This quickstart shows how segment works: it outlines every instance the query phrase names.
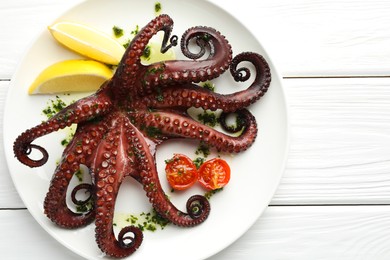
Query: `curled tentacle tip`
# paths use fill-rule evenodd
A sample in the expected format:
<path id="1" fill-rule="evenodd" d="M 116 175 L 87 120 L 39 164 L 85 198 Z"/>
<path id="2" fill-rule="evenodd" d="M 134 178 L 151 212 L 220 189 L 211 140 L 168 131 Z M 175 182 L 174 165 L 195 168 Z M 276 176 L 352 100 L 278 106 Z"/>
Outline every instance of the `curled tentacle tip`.
<path id="1" fill-rule="evenodd" d="M 248 124 L 246 117 L 245 110 L 238 110 L 238 111 L 230 113 L 224 113 L 226 112 L 221 113 L 220 117 L 219 118 L 219 122 L 222 128 L 226 131 L 230 133 L 237 133 L 243 130 Z M 235 124 L 229 125 L 228 125 L 227 121 L 227 117 L 232 114 L 235 114 L 236 116 Z"/>
<path id="2" fill-rule="evenodd" d="M 143 234 L 140 228 L 133 226 L 129 226 L 122 228 L 118 235 L 118 239 L 113 238 L 108 240 L 104 237 L 101 238 L 97 236 L 97 241 L 102 239 L 106 241 L 100 244 L 98 243 L 101 250 L 108 256 L 114 258 L 123 258 L 131 255 L 139 248 L 142 243 L 143 239 Z"/>
<path id="3" fill-rule="evenodd" d="M 118 241 L 120 248 L 124 249 L 126 251 L 118 250 L 123 252 L 119 255 L 115 255 L 117 253 L 111 254 L 111 256 L 118 257 L 124 257 L 128 256 L 132 254 L 139 248 L 142 243 L 143 239 L 143 234 L 140 228 L 133 226 L 128 226 L 120 230 L 118 237 Z"/>
<path id="4" fill-rule="evenodd" d="M 234 71 L 232 70 L 231 74 L 232 74 L 235 81 L 238 82 L 243 82 L 249 79 L 251 75 L 250 70 L 247 68 L 241 68 L 236 71 Z"/>
<path id="5" fill-rule="evenodd" d="M 188 214 L 192 219 L 200 219 L 202 223 L 208 216 L 210 212 L 210 204 L 206 197 L 205 197 L 201 195 L 194 195 L 188 199 L 186 206 Z"/>
<path id="6" fill-rule="evenodd" d="M 47 162 L 49 156 L 47 151 L 42 147 L 37 145 L 31 144 L 20 144 L 16 142 L 15 141 L 14 148 L 14 153 L 16 158 L 21 162 L 26 165 L 30 167 L 39 167 L 43 165 Z M 42 154 L 42 158 L 37 160 L 32 159 L 27 156 L 31 154 L 31 153 L 33 149 L 37 150 Z"/>
<path id="7" fill-rule="evenodd" d="M 177 35 L 173 35 L 170 39 L 170 42 L 172 46 L 177 46 L 178 42 L 178 36 Z"/>
<path id="8" fill-rule="evenodd" d="M 141 245 L 143 238 L 143 234 L 140 228 L 133 226 L 128 226 L 124 228 L 123 228 L 118 235 L 118 239 L 119 243 L 122 248 L 132 248 L 135 250 Z M 132 233 L 132 235 L 124 236 L 129 233 Z"/>
<path id="9" fill-rule="evenodd" d="M 93 187 L 91 184 L 85 183 L 83 183 L 78 185 L 72 190 L 71 195 L 71 199 L 74 204 L 80 206 L 87 205 L 87 204 L 92 198 L 92 193 Z M 88 197 L 86 199 L 82 200 L 80 200 L 76 198 L 77 194 L 80 190 L 85 190 L 85 193 L 88 193 Z M 90 210 L 92 210 L 91 208 Z"/>
<path id="10" fill-rule="evenodd" d="M 174 35 L 169 39 L 170 44 L 166 45 L 164 43 L 161 47 L 161 53 L 165 53 L 171 48 L 177 45 L 178 43 L 178 36 Z"/>

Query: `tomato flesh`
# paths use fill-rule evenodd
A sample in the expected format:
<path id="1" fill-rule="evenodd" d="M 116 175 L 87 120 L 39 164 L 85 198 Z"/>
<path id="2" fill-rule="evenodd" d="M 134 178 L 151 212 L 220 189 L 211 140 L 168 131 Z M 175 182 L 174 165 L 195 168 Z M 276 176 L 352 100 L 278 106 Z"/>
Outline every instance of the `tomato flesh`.
<path id="1" fill-rule="evenodd" d="M 175 154 L 172 159 L 168 160 L 166 163 L 165 172 L 166 170 L 166 176 L 169 183 L 172 188 L 178 190 L 184 190 L 190 187 L 197 181 L 198 177 L 198 172 L 196 167 L 194 163 L 191 159 L 186 156 L 182 154 Z"/>
<path id="2" fill-rule="evenodd" d="M 210 160 L 203 163 L 199 169 L 199 178 L 198 176 L 199 181 L 205 188 L 213 190 L 221 188 L 225 186 L 229 182 L 230 178 L 230 168 L 226 161 L 220 158 L 215 158 Z"/>

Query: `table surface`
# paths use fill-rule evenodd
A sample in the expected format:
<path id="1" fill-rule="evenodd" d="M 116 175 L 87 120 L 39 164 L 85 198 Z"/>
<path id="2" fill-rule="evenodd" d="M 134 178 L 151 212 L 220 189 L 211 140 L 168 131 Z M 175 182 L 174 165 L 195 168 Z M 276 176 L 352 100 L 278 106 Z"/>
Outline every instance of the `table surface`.
<path id="1" fill-rule="evenodd" d="M 212 0 L 218 5 L 232 13 L 254 32 L 276 62 L 283 79 L 290 111 L 291 145 L 286 168 L 280 184 L 269 206 L 253 227 L 233 244 L 210 259 L 390 259 L 390 33 L 390 0 L 268 0 L 254 1 L 244 0 L 239 4 L 232 0 Z M 0 145 L 0 245 L 1 259 L 81 259 L 50 237 L 32 218 L 15 189 L 5 162 L 4 147 Z M 36 35 L 65 10 L 82 1 L 80 0 L 17 0 L 9 1 L 1 0 L 0 7 L 0 120 L 2 125 L 4 105 L 11 78 L 24 52 Z"/>

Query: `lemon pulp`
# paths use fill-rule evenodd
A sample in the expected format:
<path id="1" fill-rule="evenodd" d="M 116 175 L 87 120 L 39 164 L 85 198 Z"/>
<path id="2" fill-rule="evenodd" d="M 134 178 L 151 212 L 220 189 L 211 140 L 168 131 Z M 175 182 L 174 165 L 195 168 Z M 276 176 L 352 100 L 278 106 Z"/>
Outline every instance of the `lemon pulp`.
<path id="1" fill-rule="evenodd" d="M 68 48 L 84 56 L 107 64 L 116 65 L 119 63 L 126 49 L 117 41 L 110 36 L 94 28 L 82 24 L 71 22 L 59 22 L 48 27 L 49 31 L 56 40 Z"/>
<path id="2" fill-rule="evenodd" d="M 51 65 L 41 72 L 29 88 L 28 93 L 31 94 L 47 94 L 54 93 L 77 92 L 81 92 L 96 91 L 104 82 L 112 77 L 113 73 L 107 66 L 99 62 L 91 60 L 65 60 Z"/>

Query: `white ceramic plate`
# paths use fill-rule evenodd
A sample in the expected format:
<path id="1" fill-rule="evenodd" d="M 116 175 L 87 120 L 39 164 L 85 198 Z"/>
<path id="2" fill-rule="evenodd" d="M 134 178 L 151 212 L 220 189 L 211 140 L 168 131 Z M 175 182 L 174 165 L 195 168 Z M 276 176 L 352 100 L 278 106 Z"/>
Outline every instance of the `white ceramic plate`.
<path id="1" fill-rule="evenodd" d="M 272 83 L 268 92 L 259 102 L 250 107 L 259 124 L 259 133 L 257 142 L 248 150 L 236 156 L 222 155 L 229 163 L 232 169 L 231 181 L 225 189 L 211 198 L 211 215 L 202 225 L 192 228 L 179 228 L 171 225 L 164 229 L 153 232 L 144 232 L 145 238 L 139 250 L 128 258 L 133 259 L 203 259 L 209 257 L 225 248 L 246 232 L 266 208 L 276 189 L 283 172 L 288 148 L 288 128 L 286 103 L 280 79 L 271 59 L 256 38 L 232 16 L 209 2 L 198 0 L 181 1 L 177 0 L 161 1 L 163 13 L 169 14 L 175 22 L 173 33 L 180 36 L 187 28 L 197 25 L 211 26 L 223 33 L 232 45 L 234 54 L 244 51 L 253 51 L 262 54 L 268 61 L 272 70 Z M 43 213 L 43 202 L 55 165 L 61 154 L 63 149 L 59 143 L 62 138 L 67 135 L 66 131 L 51 134 L 34 141 L 45 147 L 50 155 L 49 162 L 40 168 L 32 169 L 18 162 L 14 157 L 12 148 L 15 138 L 25 130 L 39 124 L 44 118 L 41 111 L 54 96 L 27 96 L 27 89 L 36 76 L 46 67 L 57 61 L 79 57 L 55 42 L 46 29 L 28 50 L 12 80 L 6 104 L 4 124 L 4 141 L 7 160 L 14 183 L 21 197 L 33 216 L 46 231 L 61 243 L 81 256 L 90 259 L 101 259 L 103 255 L 96 245 L 94 235 L 94 224 L 77 230 L 68 230 L 59 228 L 51 223 Z M 68 20 L 88 24 L 110 34 L 114 24 L 123 28 L 128 34 L 136 25 L 143 26 L 155 17 L 154 6 L 155 1 L 118 0 L 114 1 L 96 0 L 82 3 L 64 14 L 57 20 Z M 164 160 L 170 158 L 174 152 L 184 153 L 195 159 L 194 143 L 182 143 L 170 142 L 159 149 L 157 156 L 158 167 L 162 184 L 176 205 L 184 211 L 184 203 L 192 193 L 205 193 L 197 186 L 186 192 L 171 194 L 166 183 L 163 170 Z M 138 213 L 149 210 L 150 206 L 141 187 L 132 181 L 126 181 L 122 187 L 116 206 L 116 212 Z M 233 92 L 239 89 L 227 73 L 216 81 L 217 92 L 224 93 Z M 76 99 L 75 95 L 67 99 Z"/>

